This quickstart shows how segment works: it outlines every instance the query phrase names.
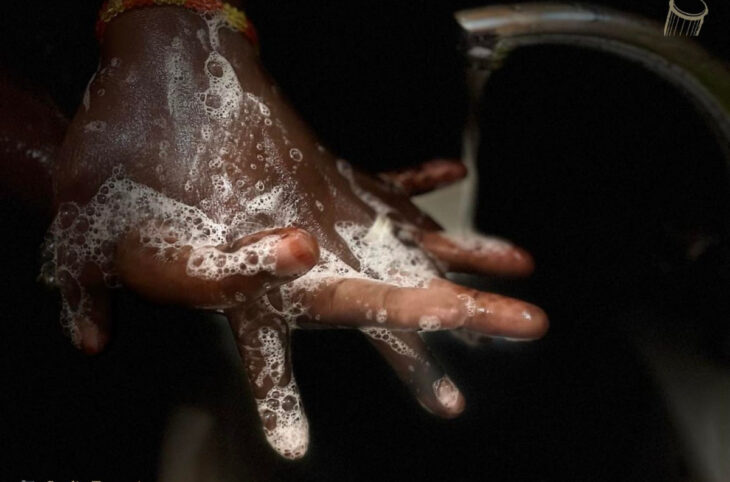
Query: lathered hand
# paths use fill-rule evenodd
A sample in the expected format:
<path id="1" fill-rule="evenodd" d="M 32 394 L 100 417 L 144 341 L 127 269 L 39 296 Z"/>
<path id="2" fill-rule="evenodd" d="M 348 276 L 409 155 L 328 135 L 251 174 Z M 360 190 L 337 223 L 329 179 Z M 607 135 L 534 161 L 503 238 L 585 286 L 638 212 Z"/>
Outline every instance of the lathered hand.
<path id="1" fill-rule="evenodd" d="M 289 349 L 291 328 L 317 326 L 360 328 L 365 333 L 427 409 L 442 416 L 456 416 L 465 406 L 459 391 L 433 359 L 417 331 L 461 328 L 492 336 L 533 339 L 544 335 L 548 322 L 542 310 L 522 301 L 460 287 L 441 278 L 442 270 L 453 269 L 524 275 L 533 268 L 529 255 L 503 241 L 450 239 L 438 233 L 438 227 L 409 202 L 405 191 L 360 174 L 327 151 L 279 93 L 247 41 L 214 16 L 203 17 L 181 8 L 163 7 L 127 12 L 110 23 L 104 38 L 101 63 L 66 137 L 55 176 L 58 214 L 49 234 L 49 253 L 54 261 L 47 271 L 60 285 L 64 299 L 64 318 L 76 340 L 89 351 L 98 351 L 108 337 L 107 288 L 121 283 L 154 300 L 225 311 L 232 325 L 269 442 L 283 457 L 298 458 L 307 451 L 308 427 L 292 372 Z M 429 184 L 427 177 L 410 185 Z"/>

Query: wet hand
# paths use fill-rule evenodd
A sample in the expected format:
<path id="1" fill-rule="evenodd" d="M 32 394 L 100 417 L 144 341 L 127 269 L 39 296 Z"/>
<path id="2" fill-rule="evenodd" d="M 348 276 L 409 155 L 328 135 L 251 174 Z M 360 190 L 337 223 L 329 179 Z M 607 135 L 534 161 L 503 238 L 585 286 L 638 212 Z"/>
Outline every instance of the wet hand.
<path id="1" fill-rule="evenodd" d="M 292 371 L 289 350 L 291 328 L 344 327 L 361 329 L 428 410 L 448 418 L 464 410 L 463 397 L 429 352 L 418 331 L 464 329 L 491 336 L 533 340 L 545 334 L 548 322 L 541 309 L 522 301 L 458 286 L 440 277 L 446 269 L 521 275 L 533 268 L 528 254 L 506 242 L 489 239 L 456 239 L 438 232 L 438 226 L 409 202 L 406 190 L 361 174 L 323 148 L 262 69 L 253 48 L 215 16 L 203 17 L 183 9 L 157 8 L 125 13 L 110 23 L 105 36 L 100 67 L 69 130 L 54 175 L 58 215 L 49 232 L 47 275 L 62 288 L 64 320 L 78 344 L 95 353 L 109 340 L 108 289 L 122 284 L 153 300 L 223 311 L 231 322 L 269 442 L 283 457 L 296 458 L 307 452 L 308 426 Z M 450 169 L 405 183 L 406 173 L 394 182 L 406 187 L 438 184 L 456 175 Z"/>

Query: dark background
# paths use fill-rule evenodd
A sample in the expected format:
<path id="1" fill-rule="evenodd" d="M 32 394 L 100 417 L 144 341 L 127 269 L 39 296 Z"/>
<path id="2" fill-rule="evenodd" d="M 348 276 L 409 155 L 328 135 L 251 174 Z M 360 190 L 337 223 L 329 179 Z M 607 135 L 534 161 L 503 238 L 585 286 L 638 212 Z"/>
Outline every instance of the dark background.
<path id="1" fill-rule="evenodd" d="M 488 83 L 481 112 L 479 228 L 514 240 L 534 253 L 539 269 L 530 281 L 519 283 L 488 282 L 491 289 L 518 295 L 542 305 L 551 317 L 551 332 L 543 341 L 522 345 L 495 343 L 475 350 L 454 342 L 447 336 L 433 336 L 437 352 L 465 393 L 469 408 L 459 420 L 440 421 L 424 413 L 368 346 L 354 332 L 298 332 L 295 337 L 295 367 L 310 421 L 312 440 L 309 456 L 297 463 L 280 462 L 263 443 L 238 363 L 219 348 L 232 344 L 220 322 L 201 323 L 200 314 L 148 305 L 128 294 L 119 294 L 115 340 L 104 355 L 88 359 L 74 350 L 58 328 L 56 295 L 37 286 L 38 249 L 46 224 L 9 198 L 0 207 L 4 235 L 2 293 L 0 400 L 0 480 L 155 479 L 164 429 L 173 408 L 182 404 L 203 408 L 218 417 L 214 444 L 224 467 L 253 480 L 590 480 L 605 481 L 692 480 L 662 395 L 626 326 L 644 325 L 657 340 L 668 338 L 726 370 L 730 357 L 727 175 L 721 152 L 702 120 L 675 88 L 631 63 L 604 54 L 567 47 L 536 47 L 515 52 Z M 366 170 L 391 169 L 439 156 L 457 157 L 466 105 L 458 29 L 450 13 L 482 2 L 361 2 L 343 0 L 312 2 L 250 2 L 247 12 L 259 28 L 264 62 L 300 111 L 331 148 Z M 96 64 L 97 47 L 92 33 L 98 2 L 30 2 L 3 8 L 1 65 L 46 90 L 70 117 Z M 728 2 L 708 0 L 710 11 L 698 41 L 721 58 L 730 59 L 730 12 Z M 598 2 L 664 22 L 666 0 Z M 684 255 L 690 242 L 701 237 L 717 241 L 696 262 Z"/>

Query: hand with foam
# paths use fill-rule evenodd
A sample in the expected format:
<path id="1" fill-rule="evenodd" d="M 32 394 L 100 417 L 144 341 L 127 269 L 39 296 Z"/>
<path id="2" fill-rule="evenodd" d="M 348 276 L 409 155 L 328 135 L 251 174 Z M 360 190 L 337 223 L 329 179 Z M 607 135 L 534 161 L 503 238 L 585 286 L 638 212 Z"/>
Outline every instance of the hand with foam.
<path id="1" fill-rule="evenodd" d="M 59 285 L 64 299 L 62 318 L 77 342 L 88 351 L 98 352 L 109 337 L 108 288 L 123 285 L 155 301 L 223 311 L 230 320 L 258 406 L 267 439 L 286 458 L 299 458 L 308 450 L 308 424 L 292 372 L 289 345 L 291 328 L 315 326 L 360 328 L 427 409 L 443 417 L 457 416 L 465 407 L 462 395 L 430 354 L 418 331 L 463 329 L 491 336 L 531 339 L 544 335 L 548 322 L 541 309 L 522 301 L 460 287 L 440 277 L 446 269 L 520 275 L 532 271 L 532 260 L 520 249 L 499 241 L 450 239 L 438 233 L 438 226 L 409 202 L 406 191 L 360 174 L 327 151 L 279 93 L 247 40 L 227 27 L 220 17 L 171 7 L 136 10 L 118 16 L 106 28 L 100 65 L 66 136 L 54 175 L 57 216 L 49 232 L 47 275 Z M 403 186 L 419 190 L 460 175 L 460 166 L 446 163 L 388 176 Z"/>

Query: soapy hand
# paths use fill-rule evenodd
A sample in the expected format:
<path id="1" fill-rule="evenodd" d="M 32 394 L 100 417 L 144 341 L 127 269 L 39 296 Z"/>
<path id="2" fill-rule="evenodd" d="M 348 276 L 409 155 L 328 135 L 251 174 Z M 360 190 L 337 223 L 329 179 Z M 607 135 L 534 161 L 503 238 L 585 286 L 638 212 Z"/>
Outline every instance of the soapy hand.
<path id="1" fill-rule="evenodd" d="M 308 425 L 291 367 L 289 330 L 313 326 L 358 328 L 364 333 L 428 410 L 448 418 L 464 410 L 463 396 L 429 353 L 418 331 L 463 329 L 490 336 L 535 340 L 547 331 L 547 319 L 541 309 L 521 301 L 459 286 L 440 277 L 447 270 L 517 275 L 530 273 L 533 262 L 525 252 L 505 242 L 488 238 L 458 239 L 439 233 L 439 227 L 408 200 L 408 190 L 423 190 L 462 175 L 454 165 L 434 163 L 421 169 L 387 175 L 388 183 L 365 176 L 327 151 L 285 100 L 260 65 L 253 47 L 215 15 L 204 16 L 179 8 L 152 8 L 125 13 L 110 23 L 104 38 L 101 62 L 67 134 L 54 175 L 57 215 L 48 235 L 45 277 L 59 285 L 63 297 L 62 320 L 77 345 L 94 354 L 109 340 L 108 289 L 123 285 L 154 301 L 222 311 L 231 323 L 269 443 L 286 458 L 302 457 L 308 446 Z"/>

